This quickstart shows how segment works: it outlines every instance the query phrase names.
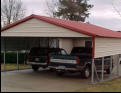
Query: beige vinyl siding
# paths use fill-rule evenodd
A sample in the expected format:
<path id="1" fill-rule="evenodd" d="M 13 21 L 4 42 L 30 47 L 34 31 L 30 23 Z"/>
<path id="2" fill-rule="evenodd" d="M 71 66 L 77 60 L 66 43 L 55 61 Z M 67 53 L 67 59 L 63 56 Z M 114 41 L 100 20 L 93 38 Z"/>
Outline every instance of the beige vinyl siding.
<path id="1" fill-rule="evenodd" d="M 19 37 L 17 36 L 22 37 L 89 37 L 89 36 L 76 32 L 69 30 L 65 28 L 60 27 L 52 24 L 48 23 L 47 22 L 36 19 L 32 18 L 34 19 L 31 19 L 25 22 L 15 26 L 6 30 L 1 33 L 1 36 L 12 36 L 10 37 L 14 36 L 17 37 L 15 36 Z"/>
<path id="2" fill-rule="evenodd" d="M 121 39 L 113 38 L 102 38 L 96 37 L 95 40 L 95 58 L 107 56 L 112 55 L 121 54 Z"/>

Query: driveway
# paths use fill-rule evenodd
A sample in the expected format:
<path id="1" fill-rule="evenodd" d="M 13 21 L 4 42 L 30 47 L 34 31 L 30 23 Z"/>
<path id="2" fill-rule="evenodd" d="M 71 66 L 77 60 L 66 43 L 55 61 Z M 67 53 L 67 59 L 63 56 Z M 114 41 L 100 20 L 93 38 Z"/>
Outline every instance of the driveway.
<path id="1" fill-rule="evenodd" d="M 53 72 L 49 72 L 48 70 L 41 70 L 37 72 L 34 72 L 30 69 L 28 70 L 11 71 L 7 72 L 1 72 L 1 88 L 2 92 L 32 92 L 73 92 L 71 91 L 79 90 L 81 88 L 87 87 L 91 84 L 90 79 L 81 79 L 80 75 L 78 74 L 67 74 L 61 77 L 55 76 L 57 75 Z M 111 77 L 114 77 L 116 72 L 116 67 L 114 67 L 113 76 Z M 121 64 L 120 66 L 120 76 L 121 74 Z M 105 80 L 107 76 L 106 74 L 105 78 Z"/>
<path id="2" fill-rule="evenodd" d="M 89 86 L 90 82 L 90 78 L 89 80 L 85 79 L 81 79 L 79 75 L 71 75 L 73 74 L 69 75 L 70 74 L 66 75 L 62 76 L 64 77 L 59 77 L 55 75 L 57 74 L 48 71 L 46 70 L 43 71 L 41 70 L 37 72 L 33 72 L 32 70 L 21 70 L 19 71 L 13 71 L 5 72 L 1 72 L 1 90 L 3 91 L 14 92 L 18 91 L 16 92 L 33 92 L 31 91 L 40 92 L 69 92 L 77 90 L 81 88 Z"/>

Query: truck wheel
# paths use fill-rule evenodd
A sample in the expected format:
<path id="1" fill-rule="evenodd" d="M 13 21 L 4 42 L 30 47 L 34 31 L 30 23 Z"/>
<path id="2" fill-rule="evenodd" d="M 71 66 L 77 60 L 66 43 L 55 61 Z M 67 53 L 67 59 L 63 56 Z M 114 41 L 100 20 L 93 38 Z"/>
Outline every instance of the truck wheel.
<path id="1" fill-rule="evenodd" d="M 64 72 L 62 71 L 56 71 L 56 75 L 59 76 L 63 76 L 64 74 Z"/>
<path id="2" fill-rule="evenodd" d="M 82 71 L 81 72 L 81 77 L 87 79 L 89 78 L 91 74 L 90 73 L 89 67 L 87 67 Z"/>
<path id="3" fill-rule="evenodd" d="M 32 65 L 33 72 L 34 71 L 38 71 L 39 67 L 39 66 Z"/>

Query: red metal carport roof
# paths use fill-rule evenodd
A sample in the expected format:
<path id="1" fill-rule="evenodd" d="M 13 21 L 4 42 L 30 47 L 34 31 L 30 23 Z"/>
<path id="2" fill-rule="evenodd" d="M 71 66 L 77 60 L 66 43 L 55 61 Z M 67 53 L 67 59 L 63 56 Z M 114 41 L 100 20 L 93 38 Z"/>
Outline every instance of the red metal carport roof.
<path id="1" fill-rule="evenodd" d="M 1 30 L 4 31 L 12 27 L 24 22 L 33 18 L 39 19 L 40 20 L 45 21 L 52 24 L 66 28 L 71 30 L 77 32 L 91 36 L 107 37 L 120 38 L 121 38 L 121 33 L 119 32 L 113 31 L 105 28 L 90 24 L 88 24 L 81 22 L 72 21 L 60 19 L 47 17 L 43 16 L 36 15 L 32 14 L 32 15 L 25 18 L 21 20 L 19 20 L 11 24 L 7 25 L 7 26 L 2 28 Z"/>

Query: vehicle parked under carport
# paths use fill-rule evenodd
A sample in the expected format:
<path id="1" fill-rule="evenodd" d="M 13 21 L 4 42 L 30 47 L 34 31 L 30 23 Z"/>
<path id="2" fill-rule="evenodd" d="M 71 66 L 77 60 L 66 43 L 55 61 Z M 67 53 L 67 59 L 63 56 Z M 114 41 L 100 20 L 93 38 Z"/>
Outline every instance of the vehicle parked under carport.
<path id="1" fill-rule="evenodd" d="M 49 63 L 49 67 L 55 69 L 57 73 L 57 75 L 62 75 L 66 72 L 80 72 L 82 77 L 85 78 L 89 78 L 91 75 L 91 70 L 92 58 L 91 60 L 92 56 L 92 48 L 88 47 L 74 47 L 72 50 L 71 54 L 69 55 L 52 55 Z M 111 73 L 110 67 L 111 66 L 110 64 L 111 58 L 109 55 L 108 57 L 104 57 L 104 69 L 108 75 L 109 74 Z M 95 58 L 95 62 L 96 68 L 97 70 L 101 70 L 102 68 L 102 60 L 101 58 L 97 58 L 96 60 Z"/>
<path id="2" fill-rule="evenodd" d="M 36 15 L 32 15 L 25 18 L 7 26 L 1 29 L 1 36 L 3 40 L 1 41 L 4 43 L 1 43 L 2 47 L 1 49 L 4 51 L 4 63 L 6 63 L 5 56 L 7 51 L 13 49 L 11 50 L 17 51 L 25 49 L 27 52 L 32 47 L 38 46 L 42 45 L 41 38 L 45 38 L 49 40 L 49 39 L 54 38 L 58 41 L 57 46 L 57 47 L 65 49 L 69 54 L 72 48 L 73 47 L 77 47 L 84 46 L 86 40 L 92 41 L 92 65 L 96 63 L 95 60 L 96 58 L 108 56 L 112 56 L 121 54 L 121 34 L 118 32 L 107 29 L 90 24 L 86 24 L 81 22 L 77 22 L 65 20 L 58 19 L 46 17 Z M 117 63 L 117 71 L 119 74 L 118 70 L 119 60 L 114 62 Z M 92 77 L 91 82 L 94 82 L 94 73 L 92 73 Z M 94 72 L 95 67 L 92 67 L 92 72 Z M 103 68 L 102 71 L 102 80 L 100 81 L 103 81 Z M 46 41 L 43 43 L 47 42 L 47 45 L 49 45 L 47 41 Z M 17 61 L 18 59 L 19 58 L 14 59 Z M 104 67 L 102 64 L 102 68 Z M 18 53 L 16 56 L 17 57 Z M 11 39 L 11 43 L 10 41 Z"/>
<path id="3" fill-rule="evenodd" d="M 65 50 L 58 48 L 46 48 L 38 47 L 35 47 L 31 48 L 27 61 L 27 64 L 31 65 L 33 70 L 36 71 L 41 67 L 43 68 L 47 68 L 50 61 L 50 56 L 48 55 L 54 54 L 55 55 L 59 55 L 63 53 L 66 53 Z"/>

